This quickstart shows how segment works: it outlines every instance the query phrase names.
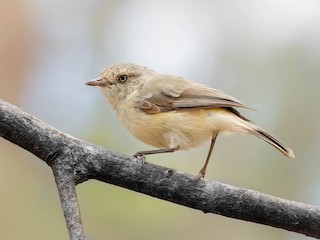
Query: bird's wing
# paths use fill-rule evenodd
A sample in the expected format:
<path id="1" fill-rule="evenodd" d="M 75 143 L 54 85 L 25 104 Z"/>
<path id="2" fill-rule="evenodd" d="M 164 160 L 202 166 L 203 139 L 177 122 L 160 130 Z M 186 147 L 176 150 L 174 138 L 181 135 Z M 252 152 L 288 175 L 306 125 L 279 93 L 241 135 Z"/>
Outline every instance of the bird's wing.
<path id="1" fill-rule="evenodd" d="M 236 99 L 218 90 L 201 85 L 184 79 L 179 77 L 162 75 L 156 80 L 151 80 L 157 82 L 150 82 L 145 85 L 142 90 L 138 100 L 135 105 L 138 108 L 147 113 L 151 114 L 176 110 L 186 110 L 210 108 L 229 108 L 236 107 L 249 108 Z M 167 79 L 171 79 L 171 81 Z"/>

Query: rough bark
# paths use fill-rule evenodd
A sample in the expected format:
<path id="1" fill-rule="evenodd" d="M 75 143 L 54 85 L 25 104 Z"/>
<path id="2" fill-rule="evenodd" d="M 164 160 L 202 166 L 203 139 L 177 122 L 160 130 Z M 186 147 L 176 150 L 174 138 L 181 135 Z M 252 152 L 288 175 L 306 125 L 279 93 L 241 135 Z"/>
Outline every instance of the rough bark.
<path id="1" fill-rule="evenodd" d="M 318 207 L 275 197 L 254 191 L 225 184 L 212 180 L 202 179 L 197 181 L 194 176 L 174 170 L 148 163 L 143 164 L 133 157 L 124 155 L 78 139 L 63 133 L 4 101 L 0 100 L 0 136 L 32 153 L 44 161 L 52 168 L 57 185 L 66 222 L 69 231 L 70 239 L 85 239 L 80 215 L 80 211 L 76 195 L 75 186 L 80 183 L 89 179 L 95 179 L 139 192 L 168 201 L 203 211 L 205 213 L 212 213 L 280 228 L 314 237 L 320 238 L 320 208 Z"/>

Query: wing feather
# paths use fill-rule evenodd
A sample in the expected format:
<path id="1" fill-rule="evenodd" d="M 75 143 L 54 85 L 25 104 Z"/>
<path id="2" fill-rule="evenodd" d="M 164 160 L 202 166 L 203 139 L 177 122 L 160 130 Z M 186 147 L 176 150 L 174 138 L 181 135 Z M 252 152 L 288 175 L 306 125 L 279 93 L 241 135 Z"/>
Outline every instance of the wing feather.
<path id="1" fill-rule="evenodd" d="M 224 108 L 226 109 L 234 107 L 249 108 L 238 100 L 229 95 L 228 95 L 221 91 L 183 79 L 183 78 L 165 75 L 161 75 L 159 79 L 148 82 L 141 92 L 139 99 L 134 106 L 150 114 L 155 113 L 166 112 L 176 110 L 176 111 L 183 110 L 187 110 L 215 108 Z M 161 89 L 154 87 L 161 85 Z M 167 80 L 171 78 L 171 81 Z"/>

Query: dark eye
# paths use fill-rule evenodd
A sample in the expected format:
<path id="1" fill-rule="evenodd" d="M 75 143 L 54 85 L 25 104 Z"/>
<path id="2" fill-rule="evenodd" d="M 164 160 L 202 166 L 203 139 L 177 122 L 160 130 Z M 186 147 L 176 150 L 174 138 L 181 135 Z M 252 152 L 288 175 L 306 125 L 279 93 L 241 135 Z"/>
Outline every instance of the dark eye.
<path id="1" fill-rule="evenodd" d="M 127 81 L 128 77 L 127 75 L 123 74 L 121 76 L 120 74 L 118 78 L 119 82 L 123 83 Z"/>

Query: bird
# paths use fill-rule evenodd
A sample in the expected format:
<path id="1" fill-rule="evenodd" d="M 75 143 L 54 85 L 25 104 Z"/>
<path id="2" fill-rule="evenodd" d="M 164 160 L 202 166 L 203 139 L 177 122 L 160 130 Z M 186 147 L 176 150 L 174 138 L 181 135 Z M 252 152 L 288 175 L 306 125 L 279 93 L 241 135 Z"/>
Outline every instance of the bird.
<path id="1" fill-rule="evenodd" d="M 218 135 L 225 133 L 249 134 L 257 137 L 270 144 L 286 156 L 292 159 L 295 157 L 291 148 L 285 145 L 241 114 L 237 108 L 250 108 L 245 105 L 235 98 L 219 90 L 192 81 L 179 76 L 164 74 L 160 74 L 153 70 L 141 65 L 130 63 L 113 64 L 104 69 L 97 78 L 85 83 L 90 86 L 98 86 L 116 113 L 119 120 L 135 138 L 158 149 L 137 152 L 133 156 L 145 162 L 145 156 L 151 154 L 174 152 L 178 150 L 186 150 L 200 146 L 210 140 L 210 147 L 205 161 L 197 176 L 198 179 L 205 177 L 209 161 Z"/>

